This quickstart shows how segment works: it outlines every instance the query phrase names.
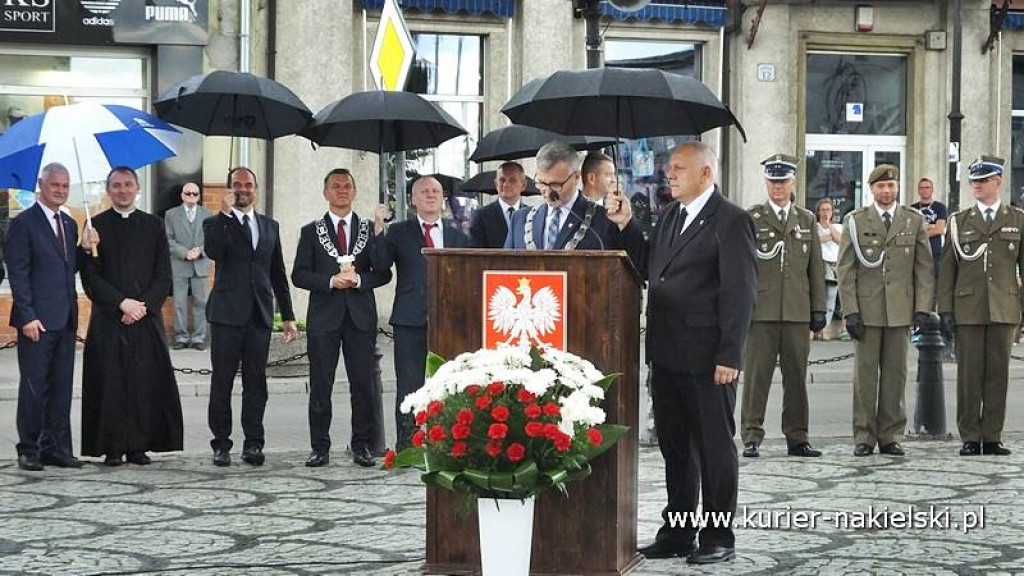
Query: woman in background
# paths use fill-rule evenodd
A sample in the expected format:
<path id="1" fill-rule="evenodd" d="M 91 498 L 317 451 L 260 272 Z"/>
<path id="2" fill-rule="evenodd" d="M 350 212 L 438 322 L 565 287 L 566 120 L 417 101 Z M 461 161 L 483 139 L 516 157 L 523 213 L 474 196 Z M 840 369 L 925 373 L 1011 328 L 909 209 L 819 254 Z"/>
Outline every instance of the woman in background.
<path id="1" fill-rule="evenodd" d="M 842 234 L 842 225 L 834 222 L 835 208 L 833 202 L 827 197 L 818 201 L 815 210 L 817 235 L 821 244 L 822 255 L 825 265 L 826 293 L 826 320 L 831 323 L 836 307 L 838 292 L 838 281 L 837 266 L 839 251 L 839 244 Z M 818 340 L 828 340 L 824 329 L 813 336 Z"/>

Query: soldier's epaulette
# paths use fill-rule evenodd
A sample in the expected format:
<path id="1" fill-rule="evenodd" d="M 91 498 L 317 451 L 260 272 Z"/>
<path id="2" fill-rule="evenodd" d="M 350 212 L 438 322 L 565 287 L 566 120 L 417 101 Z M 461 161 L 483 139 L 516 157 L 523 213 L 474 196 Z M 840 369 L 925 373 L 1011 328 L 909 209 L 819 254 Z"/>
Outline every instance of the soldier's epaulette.
<path id="1" fill-rule="evenodd" d="M 1024 209 L 1021 208 L 1017 206 L 1011 205 L 1011 208 L 1015 210 L 1018 213 L 1024 215 Z"/>
<path id="2" fill-rule="evenodd" d="M 794 205 L 798 213 L 806 217 L 809 216 L 813 219 L 816 219 L 814 212 L 803 207 L 797 206 Z"/>
<path id="3" fill-rule="evenodd" d="M 845 217 L 844 216 L 844 221 L 849 218 L 862 214 L 873 206 L 869 205 L 858 208 L 854 209 L 847 213 Z"/>
<path id="4" fill-rule="evenodd" d="M 968 207 L 960 209 L 953 214 L 955 216 L 959 216 L 967 214 L 971 209 L 973 207 L 969 206 Z"/>
<path id="5" fill-rule="evenodd" d="M 765 205 L 762 203 L 751 205 L 751 206 L 747 208 L 748 213 L 752 214 L 756 212 L 763 213 L 765 209 Z"/>
<path id="6" fill-rule="evenodd" d="M 923 217 L 924 216 L 920 209 L 914 207 L 910 205 L 905 205 L 902 207 L 917 214 Z"/>

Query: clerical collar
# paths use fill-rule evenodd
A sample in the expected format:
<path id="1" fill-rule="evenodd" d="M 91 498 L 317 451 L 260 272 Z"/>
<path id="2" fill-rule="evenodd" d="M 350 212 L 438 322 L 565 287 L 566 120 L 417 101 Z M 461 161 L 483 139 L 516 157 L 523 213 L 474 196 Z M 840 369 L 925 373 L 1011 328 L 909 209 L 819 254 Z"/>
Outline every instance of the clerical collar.
<path id="1" fill-rule="evenodd" d="M 129 211 L 123 211 L 113 207 L 113 210 L 119 214 L 123 219 L 127 219 L 135 212 L 137 208 L 133 206 Z"/>
<path id="2" fill-rule="evenodd" d="M 984 205 L 981 201 L 977 201 L 977 207 L 980 213 L 983 215 L 985 214 L 986 210 L 991 209 L 993 213 L 997 213 L 1001 205 L 1001 200 L 996 199 L 996 202 L 991 205 Z"/>

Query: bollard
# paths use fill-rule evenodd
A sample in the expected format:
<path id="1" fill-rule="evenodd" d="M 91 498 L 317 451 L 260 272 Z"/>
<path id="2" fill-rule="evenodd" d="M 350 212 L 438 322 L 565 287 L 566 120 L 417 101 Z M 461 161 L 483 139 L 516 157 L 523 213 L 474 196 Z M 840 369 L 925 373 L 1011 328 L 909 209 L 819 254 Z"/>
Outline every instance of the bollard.
<path id="1" fill-rule="evenodd" d="M 917 397 L 914 416 L 913 433 L 921 436 L 935 438 L 944 438 L 948 436 L 945 418 L 944 389 L 942 366 L 942 357 L 945 346 L 941 333 L 939 315 L 930 312 L 927 319 L 921 323 L 920 330 L 921 338 L 916 345 L 919 352 L 918 356 Z"/>
<path id="2" fill-rule="evenodd" d="M 371 406 L 369 407 L 373 416 L 373 427 L 370 446 L 370 452 L 379 457 L 386 455 L 386 441 L 384 420 L 382 375 L 381 364 L 383 353 L 379 347 L 375 343 L 375 349 L 374 353 L 375 363 L 371 394 Z"/>

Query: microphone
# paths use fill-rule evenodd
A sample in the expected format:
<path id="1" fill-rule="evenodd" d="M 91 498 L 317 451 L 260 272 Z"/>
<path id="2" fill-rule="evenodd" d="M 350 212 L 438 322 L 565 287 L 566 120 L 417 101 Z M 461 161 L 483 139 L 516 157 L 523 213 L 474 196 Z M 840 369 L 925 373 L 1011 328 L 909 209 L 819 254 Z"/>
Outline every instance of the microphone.
<path id="1" fill-rule="evenodd" d="M 600 245 L 600 250 L 607 250 L 603 241 L 600 235 L 595 232 L 592 226 L 587 228 L 587 230 L 584 236 L 585 237 L 587 233 L 592 233 L 598 241 Z M 583 219 L 573 211 L 571 209 L 567 209 L 568 214 L 574 217 L 582 226 L 583 222 Z"/>

